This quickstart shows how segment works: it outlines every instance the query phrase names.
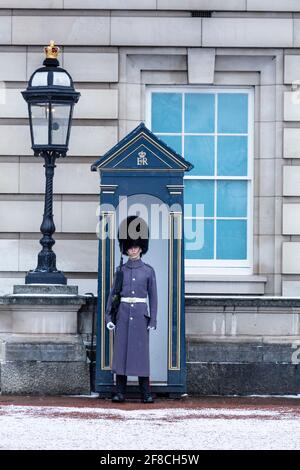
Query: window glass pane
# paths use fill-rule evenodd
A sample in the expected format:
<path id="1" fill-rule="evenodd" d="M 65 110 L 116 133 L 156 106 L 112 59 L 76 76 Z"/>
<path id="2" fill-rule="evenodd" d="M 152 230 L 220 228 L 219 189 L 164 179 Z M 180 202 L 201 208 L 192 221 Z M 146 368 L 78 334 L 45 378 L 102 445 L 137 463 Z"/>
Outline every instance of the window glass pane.
<path id="1" fill-rule="evenodd" d="M 66 104 L 58 104 L 54 103 L 52 106 L 52 144 L 66 145 L 67 135 L 68 130 L 69 118 L 71 106 Z"/>
<path id="2" fill-rule="evenodd" d="M 48 138 L 48 131 L 49 111 L 50 107 L 49 103 L 44 103 L 40 104 L 31 105 L 32 126 L 33 132 L 34 145 L 49 145 Z"/>
<path id="3" fill-rule="evenodd" d="M 248 119 L 248 95 L 240 93 L 219 93 L 218 96 L 218 133 L 248 133 L 248 127 L 247 123 Z"/>
<path id="4" fill-rule="evenodd" d="M 181 136 L 160 135 L 159 135 L 158 133 L 157 137 L 163 141 L 172 149 L 180 155 L 182 155 L 182 140 Z"/>
<path id="5" fill-rule="evenodd" d="M 247 136 L 218 136 L 218 143 L 217 168 L 218 175 L 227 176 L 247 176 Z"/>
<path id="6" fill-rule="evenodd" d="M 227 260 L 230 266 L 230 260 L 247 260 L 248 188 L 249 181 L 243 178 L 248 176 L 248 93 L 243 90 L 236 93 L 232 90 L 228 93 L 224 90 L 220 92 L 209 89 L 202 92 L 191 87 L 183 90 L 174 88 L 173 93 L 156 91 L 151 94 L 152 105 L 151 130 L 172 149 L 192 163 L 195 167 L 184 177 L 184 201 L 185 205 L 184 238 L 186 259 L 195 260 Z"/>
<path id="7" fill-rule="evenodd" d="M 217 181 L 217 217 L 247 217 L 247 181 L 235 181 L 231 180 L 229 181 Z"/>
<path id="8" fill-rule="evenodd" d="M 185 259 L 213 259 L 214 255 L 214 220 L 194 219 L 185 219 L 184 223 Z"/>
<path id="9" fill-rule="evenodd" d="M 217 259 L 247 259 L 247 221 L 243 220 L 217 220 Z"/>
<path id="10" fill-rule="evenodd" d="M 210 176 L 214 175 L 214 137 L 208 136 L 185 136 L 185 158 L 195 166 L 189 173 L 189 176 L 193 174 L 198 175 Z"/>
<path id="11" fill-rule="evenodd" d="M 178 93 L 152 93 L 152 131 L 160 133 L 181 133 L 182 129 L 182 94 Z"/>
<path id="12" fill-rule="evenodd" d="M 192 180 L 184 179 L 184 193 L 185 215 L 188 216 L 198 216 L 213 217 L 214 213 L 214 181 L 201 180 Z M 192 206 L 187 206 L 190 204 Z"/>
<path id="13" fill-rule="evenodd" d="M 185 93 L 185 127 L 184 131 L 187 133 L 214 133 L 214 102 L 215 98 L 214 94 L 202 93 Z"/>

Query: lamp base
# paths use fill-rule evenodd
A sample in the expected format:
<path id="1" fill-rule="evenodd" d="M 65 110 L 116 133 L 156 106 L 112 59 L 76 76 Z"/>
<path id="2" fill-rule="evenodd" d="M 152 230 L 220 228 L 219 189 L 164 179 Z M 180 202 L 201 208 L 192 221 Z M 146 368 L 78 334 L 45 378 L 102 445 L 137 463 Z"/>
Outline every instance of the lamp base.
<path id="1" fill-rule="evenodd" d="M 29 271 L 25 277 L 25 284 L 61 284 L 66 285 L 67 283 L 67 279 L 63 272 L 62 271 L 48 272 L 40 271 L 32 270 L 34 271 Z"/>

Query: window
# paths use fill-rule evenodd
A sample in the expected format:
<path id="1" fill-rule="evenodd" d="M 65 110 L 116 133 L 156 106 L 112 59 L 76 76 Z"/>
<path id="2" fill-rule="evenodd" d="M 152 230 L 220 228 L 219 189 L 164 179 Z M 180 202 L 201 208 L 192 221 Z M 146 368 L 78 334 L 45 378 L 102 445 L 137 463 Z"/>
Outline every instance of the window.
<path id="1" fill-rule="evenodd" d="M 252 257 L 252 167 L 253 93 L 251 89 L 177 88 L 151 88 L 148 92 L 148 114 L 147 125 L 159 138 L 194 165 L 193 169 L 184 176 L 184 192 L 185 214 L 184 226 L 185 236 L 185 253 L 186 267 L 201 273 L 236 273 L 247 274 L 251 272 Z"/>

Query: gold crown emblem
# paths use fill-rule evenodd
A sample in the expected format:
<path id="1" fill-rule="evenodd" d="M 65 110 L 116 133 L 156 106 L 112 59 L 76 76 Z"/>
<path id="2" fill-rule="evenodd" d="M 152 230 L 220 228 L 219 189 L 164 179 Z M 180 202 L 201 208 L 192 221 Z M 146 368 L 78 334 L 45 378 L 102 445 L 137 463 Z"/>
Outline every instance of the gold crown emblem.
<path id="1" fill-rule="evenodd" d="M 48 58 L 53 59 L 57 59 L 58 54 L 59 54 L 60 49 L 57 45 L 56 47 L 55 44 L 53 40 L 51 40 L 49 46 L 44 47 L 44 49 L 46 56 L 47 60 Z"/>

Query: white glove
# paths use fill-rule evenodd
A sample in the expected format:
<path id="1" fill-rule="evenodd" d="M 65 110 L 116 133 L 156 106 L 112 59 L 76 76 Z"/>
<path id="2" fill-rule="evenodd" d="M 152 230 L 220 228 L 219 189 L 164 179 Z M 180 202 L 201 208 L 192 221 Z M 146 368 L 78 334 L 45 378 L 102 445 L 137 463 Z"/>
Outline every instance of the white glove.
<path id="1" fill-rule="evenodd" d="M 113 330 L 115 328 L 115 324 L 113 322 L 109 322 L 107 323 L 107 327 L 109 330 Z"/>
<path id="2" fill-rule="evenodd" d="M 148 326 L 147 329 L 149 330 L 152 329 L 150 330 L 155 330 L 155 327 L 153 326 Z"/>

